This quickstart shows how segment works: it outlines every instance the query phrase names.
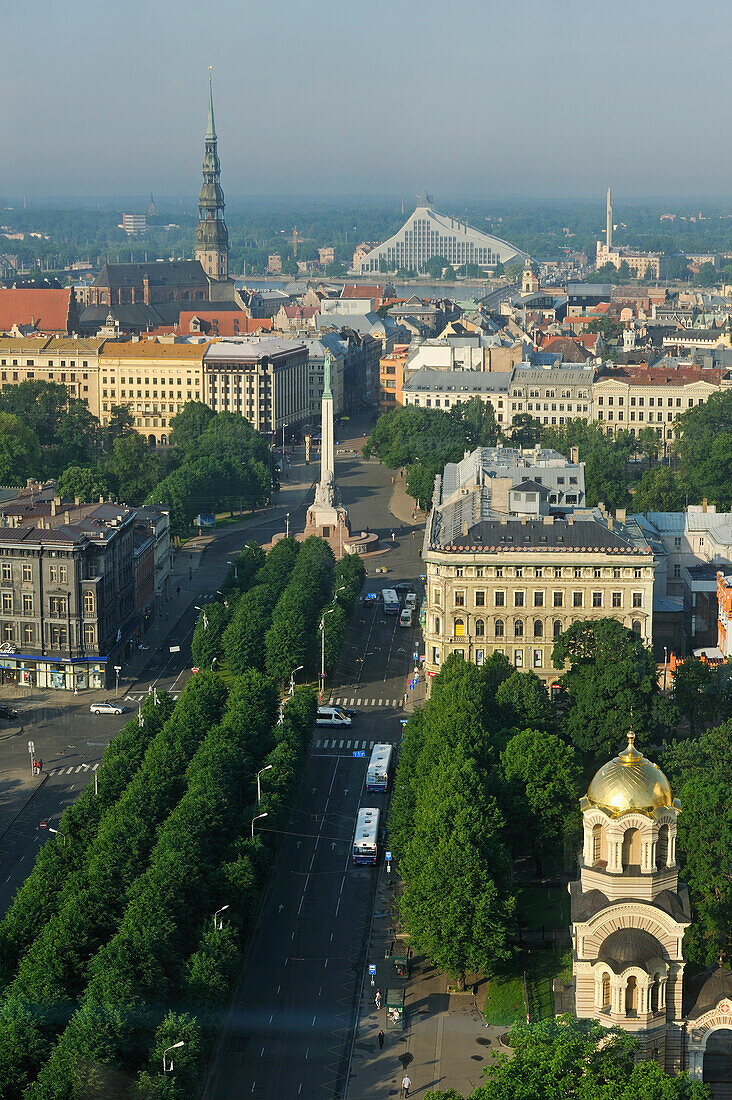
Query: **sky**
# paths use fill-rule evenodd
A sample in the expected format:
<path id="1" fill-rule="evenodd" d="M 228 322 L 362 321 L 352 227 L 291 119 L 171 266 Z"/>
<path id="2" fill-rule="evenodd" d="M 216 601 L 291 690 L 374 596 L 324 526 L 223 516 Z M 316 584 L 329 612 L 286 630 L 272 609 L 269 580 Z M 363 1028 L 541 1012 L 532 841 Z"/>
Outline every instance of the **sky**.
<path id="1" fill-rule="evenodd" d="M 500 0 L 270 0 L 264 3 L 251 0 L 69 0 L 0 1 L 0 25 L 3 40 L 0 196 L 97 197 L 153 193 L 188 199 L 197 194 L 206 118 L 208 66 L 212 66 L 223 187 L 228 197 L 255 195 L 411 195 L 425 187 L 439 197 L 595 197 L 611 183 L 616 196 L 732 196 L 732 152 L 726 111 L 732 86 L 729 46 L 732 29 L 732 6 L 725 0 Z"/>

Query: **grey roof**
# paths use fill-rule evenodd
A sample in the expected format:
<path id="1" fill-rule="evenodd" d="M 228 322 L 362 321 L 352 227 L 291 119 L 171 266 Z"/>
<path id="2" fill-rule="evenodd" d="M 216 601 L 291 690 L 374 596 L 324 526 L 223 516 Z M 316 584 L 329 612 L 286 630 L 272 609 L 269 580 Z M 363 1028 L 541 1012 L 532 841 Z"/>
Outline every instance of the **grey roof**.
<path id="1" fill-rule="evenodd" d="M 579 550 L 621 551 L 626 553 L 634 549 L 633 544 L 621 535 L 617 529 L 610 530 L 596 518 L 591 518 L 571 521 L 556 515 L 552 523 L 532 519 L 514 518 L 481 520 L 470 527 L 468 534 L 455 536 L 442 548 L 454 551 L 473 552 L 479 549 L 484 552 L 499 552 L 542 549 L 574 551 Z"/>
<path id="2" fill-rule="evenodd" d="M 583 893 L 580 880 L 576 879 L 570 885 L 571 907 L 571 918 L 573 922 L 584 923 L 597 913 L 611 905 L 619 905 L 632 899 L 628 898 L 611 901 L 600 890 L 593 890 Z M 683 883 L 679 883 L 678 893 L 668 890 L 660 892 L 653 900 L 643 903 L 660 909 L 671 916 L 680 923 L 691 923 L 691 912 L 687 886 Z"/>
<path id="3" fill-rule="evenodd" d="M 594 283 L 568 283 L 567 288 L 567 295 L 576 297 L 597 296 L 607 296 L 609 300 L 611 293 L 611 284 L 607 283 L 596 284 Z"/>
<path id="4" fill-rule="evenodd" d="M 584 384 L 588 385 L 592 383 L 596 369 L 593 365 L 581 366 L 574 363 L 567 365 L 555 365 L 543 368 L 530 364 L 520 363 L 514 368 L 513 381 L 522 384 L 540 383 L 545 384 Z"/>
<path id="5" fill-rule="evenodd" d="M 144 329 L 177 323 L 182 308 L 196 310 L 197 304 L 203 307 L 210 306 L 210 303 L 181 302 L 164 302 L 149 306 L 143 303 L 115 305 L 91 305 L 84 308 L 79 315 L 79 327 L 86 332 L 96 331 L 105 324 L 109 315 L 123 328 Z"/>
<path id="6" fill-rule="evenodd" d="M 627 966 L 636 965 L 646 970 L 651 960 L 664 957 L 664 950 L 656 938 L 643 929 L 628 927 L 618 929 L 610 934 L 603 943 L 598 954 L 599 959 L 608 963 L 616 974 L 621 973 Z"/>
<path id="7" fill-rule="evenodd" d="M 375 312 L 370 312 L 365 314 L 331 313 L 324 315 L 316 313 L 313 318 L 316 330 L 349 328 L 361 334 L 368 334 L 377 333 L 387 336 L 395 335 L 399 331 L 399 327 L 391 316 L 383 318 Z"/>
<path id="8" fill-rule="evenodd" d="M 714 963 L 709 969 L 691 978 L 685 978 L 683 990 L 684 994 L 683 1015 L 690 1019 L 696 1019 L 718 1005 L 720 1001 L 732 998 L 732 971 L 727 967 Z"/>
<path id="9" fill-rule="evenodd" d="M 437 391 L 457 395 L 461 394 L 507 393 L 512 375 L 512 371 L 492 372 L 465 370 L 444 370 L 432 368 L 421 368 L 413 374 L 403 388 L 403 393 L 415 393 L 427 391 Z"/>
<path id="10" fill-rule="evenodd" d="M 207 279 L 202 266 L 199 260 L 174 260 L 159 262 L 137 263 L 105 263 L 92 284 L 96 287 L 115 287 L 122 288 L 139 286 L 146 276 L 151 286 L 176 285 L 206 286 Z"/>
<path id="11" fill-rule="evenodd" d="M 204 355 L 204 364 L 214 361 L 244 359 L 260 359 L 264 357 L 272 357 L 305 350 L 303 343 L 271 337 L 236 340 L 224 340 L 211 344 Z"/>

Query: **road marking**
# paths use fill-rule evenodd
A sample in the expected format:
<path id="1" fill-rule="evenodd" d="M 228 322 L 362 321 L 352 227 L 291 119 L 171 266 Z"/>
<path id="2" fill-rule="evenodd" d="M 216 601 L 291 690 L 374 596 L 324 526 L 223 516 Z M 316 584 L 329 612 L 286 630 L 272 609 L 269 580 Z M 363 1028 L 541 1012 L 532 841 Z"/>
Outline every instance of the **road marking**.
<path id="1" fill-rule="evenodd" d="M 74 787 L 75 789 L 75 784 L 72 784 L 70 788 L 69 787 L 69 791 L 73 791 Z"/>
<path id="2" fill-rule="evenodd" d="M 350 749 L 351 747 L 351 740 L 348 740 L 345 747 Z"/>
<path id="3" fill-rule="evenodd" d="M 328 959 L 327 957 L 324 964 L 324 968 L 327 968 L 328 963 Z"/>
<path id="4" fill-rule="evenodd" d="M 315 1016 L 313 1016 L 312 1026 L 314 1027 L 316 1022 L 317 1017 Z"/>
<path id="5" fill-rule="evenodd" d="M 18 861 L 18 862 L 22 862 L 25 858 L 25 854 L 21 856 L 20 857 Z"/>
<path id="6" fill-rule="evenodd" d="M 99 763 L 95 763 L 92 767 L 91 771 L 96 771 L 98 768 L 99 767 Z"/>
<path id="7" fill-rule="evenodd" d="M 269 1019 L 269 1023 L 271 1024 L 273 1019 L 273 1014 L 271 1014 Z"/>
<path id="8" fill-rule="evenodd" d="M 74 768 L 73 767 L 69 767 L 66 771 L 66 774 L 71 774 L 74 770 Z"/>
<path id="9" fill-rule="evenodd" d="M 281 989 L 281 985 L 278 985 L 277 992 L 277 994 L 279 994 Z"/>
<path id="10" fill-rule="evenodd" d="M 338 747 L 341 749 L 344 747 L 344 741 L 345 740 L 341 739 Z"/>
<path id="11" fill-rule="evenodd" d="M 381 708 L 383 700 L 381 699 L 379 699 L 379 702 L 378 704 Z"/>
<path id="12" fill-rule="evenodd" d="M 310 1047 L 306 1048 L 305 1060 L 307 1060 L 309 1056 L 309 1048 Z"/>
<path id="13" fill-rule="evenodd" d="M 10 879 L 11 877 L 11 875 L 8 875 L 8 876 L 5 881 L 6 884 Z"/>
<path id="14" fill-rule="evenodd" d="M 265 1051 L 265 1048 L 264 1045 L 261 1049 L 260 1054 L 260 1060 L 263 1056 Z"/>
<path id="15" fill-rule="evenodd" d="M 81 765 L 82 769 L 86 770 L 85 771 L 89 769 L 89 765 L 85 763 Z"/>
<path id="16" fill-rule="evenodd" d="M 75 773 L 77 773 L 82 770 L 83 765 L 76 766 Z"/>
<path id="17" fill-rule="evenodd" d="M 315 746 L 316 748 L 321 746 L 321 741 L 319 738 L 316 742 Z"/>
<path id="18" fill-rule="evenodd" d="M 339 897 L 335 912 L 335 915 L 337 918 L 338 914 L 340 905 L 340 897 Z"/>
<path id="19" fill-rule="evenodd" d="M 356 705 L 360 706 L 362 702 L 363 701 L 359 698 Z"/>

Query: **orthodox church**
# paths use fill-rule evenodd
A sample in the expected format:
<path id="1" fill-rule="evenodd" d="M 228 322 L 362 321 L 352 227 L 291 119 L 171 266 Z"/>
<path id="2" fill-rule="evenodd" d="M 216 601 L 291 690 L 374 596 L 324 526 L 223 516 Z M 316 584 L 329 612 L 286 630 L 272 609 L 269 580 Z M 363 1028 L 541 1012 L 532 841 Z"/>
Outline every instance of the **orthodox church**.
<path id="1" fill-rule="evenodd" d="M 636 749 L 632 731 L 625 749 L 596 773 L 580 803 L 583 820 L 583 841 L 579 879 L 570 885 L 575 1013 L 578 1018 L 595 1018 L 604 1024 L 633 1034 L 640 1044 L 640 1057 L 656 1059 L 669 1073 L 688 1072 L 692 1079 L 710 1083 L 715 1100 L 732 1099 L 732 972 L 721 963 L 690 979 L 686 975 L 682 939 L 692 919 L 687 887 L 679 881 L 676 847 L 678 816 L 683 810 L 663 772 Z"/>

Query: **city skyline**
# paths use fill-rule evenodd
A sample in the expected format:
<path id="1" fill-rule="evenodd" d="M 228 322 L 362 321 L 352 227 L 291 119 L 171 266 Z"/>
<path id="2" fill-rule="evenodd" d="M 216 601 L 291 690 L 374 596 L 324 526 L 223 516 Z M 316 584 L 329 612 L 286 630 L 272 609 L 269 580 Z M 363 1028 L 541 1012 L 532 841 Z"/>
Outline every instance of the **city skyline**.
<path id="1" fill-rule="evenodd" d="M 529 0 L 510 13 L 463 0 L 451 10 L 453 34 L 445 34 L 445 12 L 433 2 L 371 5 L 368 17 L 324 0 L 305 9 L 286 2 L 274 16 L 261 10 L 238 12 L 216 0 L 205 8 L 209 26 L 223 30 L 204 45 L 190 30 L 201 14 L 189 1 L 156 0 L 146 7 L 134 0 L 121 13 L 80 4 L 67 11 L 44 4 L 40 22 L 25 9 L 4 13 L 8 40 L 21 43 L 33 36 L 34 66 L 27 66 L 21 48 L 7 59 L 8 107 L 0 126 L 4 146 L 16 153 L 0 182 L 2 195 L 101 197 L 149 193 L 189 197 L 200 173 L 200 141 L 206 125 L 208 65 L 213 65 L 220 149 L 231 199 L 265 195 L 411 195 L 426 181 L 438 194 L 483 197 L 589 196 L 604 192 L 610 180 L 618 197 L 725 196 L 732 155 L 719 141 L 712 121 L 727 82 L 724 50 L 731 17 L 717 0 L 706 2 L 707 19 L 687 23 L 680 2 L 653 0 L 632 8 L 626 0 L 604 12 L 569 3 L 559 14 Z M 678 78 L 703 51 L 705 64 L 678 94 Z M 80 59 L 70 81 L 68 57 Z M 709 18 L 720 32 L 709 36 Z"/>

